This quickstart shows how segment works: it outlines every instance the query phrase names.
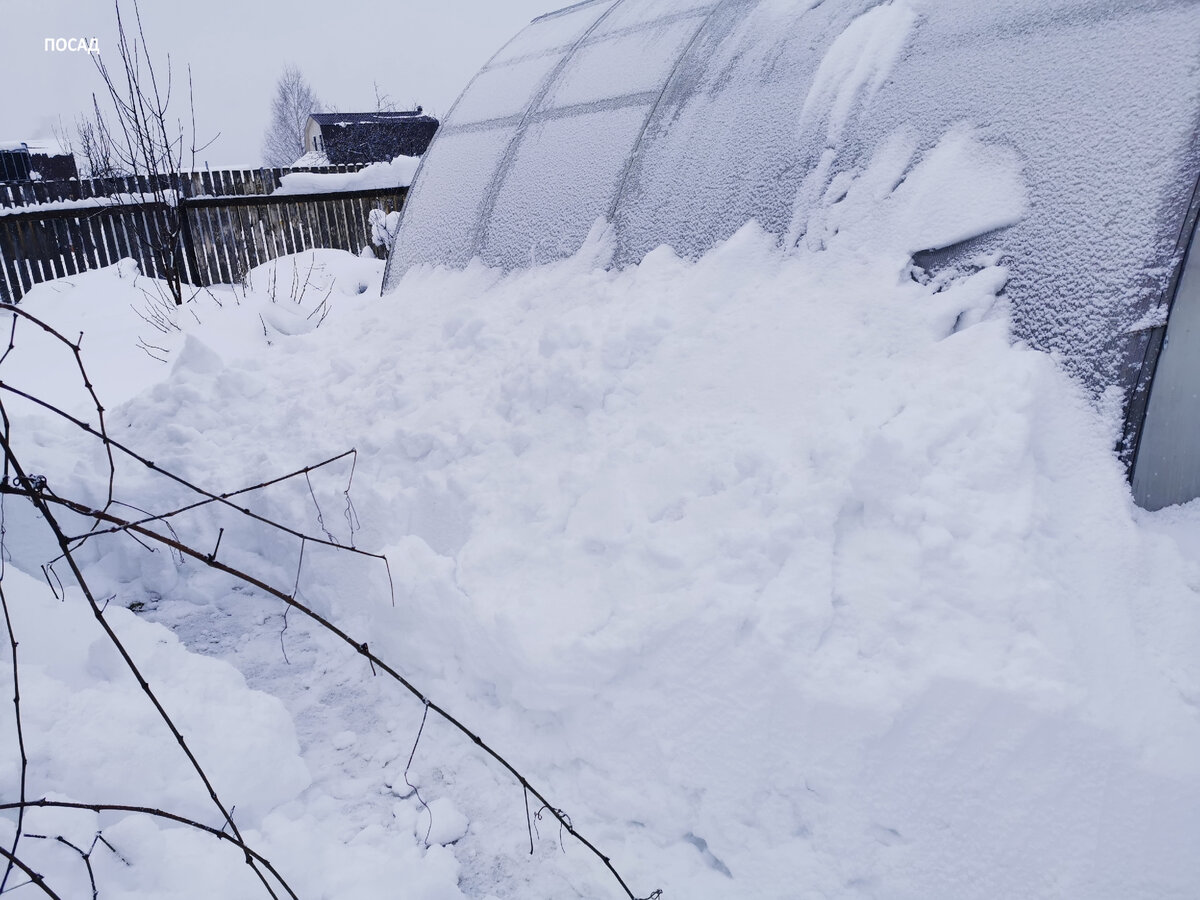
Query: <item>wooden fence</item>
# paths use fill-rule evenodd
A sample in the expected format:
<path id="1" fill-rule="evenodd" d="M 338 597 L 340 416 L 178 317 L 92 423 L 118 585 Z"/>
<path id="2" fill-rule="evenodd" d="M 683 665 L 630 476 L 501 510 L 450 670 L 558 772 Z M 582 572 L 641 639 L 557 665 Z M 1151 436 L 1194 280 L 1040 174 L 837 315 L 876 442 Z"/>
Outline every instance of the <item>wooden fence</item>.
<path id="1" fill-rule="evenodd" d="M 155 188 L 146 176 L 120 176 L 118 177 L 39 181 L 0 182 L 0 207 L 28 206 L 61 201 L 74 201 L 125 194 L 151 193 Z M 179 184 L 184 197 L 260 195 L 271 194 L 280 187 L 282 177 L 293 172 L 325 174 L 343 174 L 359 171 L 365 164 L 334 166 L 232 170 L 207 170 L 181 173 Z M 170 188 L 172 175 L 158 175 L 156 179 L 161 190 Z"/>
<path id="2" fill-rule="evenodd" d="M 370 243 L 371 229 L 368 218 L 372 208 L 388 212 L 400 209 L 407 189 L 403 187 L 346 192 L 297 195 L 200 197 L 183 200 L 183 245 L 175 263 L 183 280 L 195 286 L 237 282 L 249 269 L 280 256 L 315 248 L 341 249 L 356 253 Z M 155 203 L 132 203 L 59 209 L 6 210 L 0 213 L 0 299 L 15 303 L 35 284 L 112 264 L 127 256 L 137 261 L 145 275 L 163 277 L 155 247 L 161 245 L 164 205 Z"/>

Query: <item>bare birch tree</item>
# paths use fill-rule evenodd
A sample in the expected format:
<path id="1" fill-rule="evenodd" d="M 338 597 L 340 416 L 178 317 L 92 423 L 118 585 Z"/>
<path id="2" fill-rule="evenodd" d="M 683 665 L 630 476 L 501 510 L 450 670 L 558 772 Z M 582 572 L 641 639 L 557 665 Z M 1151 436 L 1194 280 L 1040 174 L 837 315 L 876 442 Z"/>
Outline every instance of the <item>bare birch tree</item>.
<path id="1" fill-rule="evenodd" d="M 277 83 L 276 93 L 271 105 L 271 120 L 264 137 L 263 150 L 263 162 L 269 166 L 288 166 L 305 153 L 304 135 L 308 117 L 311 113 L 321 111 L 321 103 L 296 65 L 287 65 Z"/>

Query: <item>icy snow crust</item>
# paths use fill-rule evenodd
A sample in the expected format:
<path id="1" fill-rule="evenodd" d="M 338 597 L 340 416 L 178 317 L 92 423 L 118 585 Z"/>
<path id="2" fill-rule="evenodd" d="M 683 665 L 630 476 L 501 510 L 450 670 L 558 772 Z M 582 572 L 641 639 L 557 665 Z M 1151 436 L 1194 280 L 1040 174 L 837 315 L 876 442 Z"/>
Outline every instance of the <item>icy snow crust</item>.
<path id="1" fill-rule="evenodd" d="M 597 0 L 536 20 L 500 51 L 469 85 L 436 137 L 410 196 L 386 287 L 393 289 L 406 267 L 427 261 L 461 267 L 474 257 L 509 269 L 563 257 L 575 251 L 598 216 L 615 222 L 618 262 L 636 261 L 663 242 L 693 258 L 753 219 L 786 241 L 818 246 L 827 239 L 848 185 L 882 163 L 891 175 L 872 186 L 884 201 L 951 135 L 970 130 L 1004 165 L 978 165 L 959 185 L 939 187 L 943 210 L 964 212 L 963 228 L 909 235 L 907 251 L 946 251 L 917 257 L 929 269 L 950 267 L 981 252 L 1005 254 L 1015 333 L 1038 348 L 1056 352 L 1097 396 L 1112 384 L 1128 394 L 1138 382 L 1148 334 L 1134 326 L 1164 303 L 1184 211 L 1200 166 L 1200 6 L 1189 0 L 1144 4 L 1098 0 L 825 0 Z M 1013 197 L 1007 215 L 989 216 L 989 200 L 1001 188 Z"/>
<path id="2" fill-rule="evenodd" d="M 776 235 L 750 224 L 693 262 L 658 248 L 633 267 L 614 266 L 614 232 L 597 228 L 573 257 L 527 269 L 413 267 L 379 300 L 380 264 L 333 251 L 278 261 L 251 274 L 251 289 L 218 288 L 187 305 L 167 335 L 145 325 L 148 283 L 127 265 L 35 287 L 27 306 L 83 339 L 114 432 L 161 465 L 218 490 L 241 488 L 356 446 L 357 546 L 388 553 L 397 589 L 393 607 L 382 574 L 364 561 L 308 548 L 297 595 L 362 639 L 509 757 L 609 855 L 640 897 L 660 886 L 670 898 L 806 898 L 1191 897 L 1200 881 L 1200 507 L 1136 510 L 1111 445 L 1117 428 L 1050 356 L 1013 342 L 1001 292 L 1009 272 L 986 261 L 954 284 L 917 284 L 882 221 L 847 218 L 819 249 L 779 250 Z M 185 725 L 248 836 L 308 897 L 511 898 L 621 897 L 599 863 L 542 819 L 531 859 L 521 788 L 465 740 L 430 718 L 407 774 L 422 707 L 295 615 L 194 565 L 112 539 L 84 548 L 86 573 Z M 25 505 L 6 499 L 6 595 L 17 616 L 32 759 L 30 793 L 109 801 L 153 795 L 205 817 L 204 801 L 74 593 L 53 601 L 37 566 L 56 554 Z M 32 818 L 28 827 L 86 842 L 99 826 L 130 865 L 98 850 L 103 897 L 261 897 L 236 852 L 134 816 Z M 103 500 L 104 459 L 73 431 L 6 397 L 18 450 L 58 493 Z M 225 526 L 221 557 L 290 592 L 296 581 L 296 544 L 208 507 L 174 521 L 182 538 L 208 548 Z M 246 497 L 255 510 L 312 531 L 319 501 L 325 527 L 345 541 L 343 468 Z M 78 392 L 25 331 L 0 371 L 6 384 Z M 182 499 L 143 465 L 119 468 L 118 495 L 143 509 L 168 509 Z M 86 892 L 79 857 L 49 842 L 29 849 L 47 876 Z M 946 164 L 1004 153 L 962 129 L 940 145 Z M 135 359 L 134 334 L 166 354 L 108 398 L 104 385 Z M 316 295 L 268 294 L 297 276 L 316 282 Z M 4 797 L 15 796 L 13 753 L 0 768 Z M 328 295 L 329 315 L 318 328 L 308 314 Z M 0 741 L 13 747 L 8 704 Z M 115 607 L 145 602 L 142 618 Z"/>

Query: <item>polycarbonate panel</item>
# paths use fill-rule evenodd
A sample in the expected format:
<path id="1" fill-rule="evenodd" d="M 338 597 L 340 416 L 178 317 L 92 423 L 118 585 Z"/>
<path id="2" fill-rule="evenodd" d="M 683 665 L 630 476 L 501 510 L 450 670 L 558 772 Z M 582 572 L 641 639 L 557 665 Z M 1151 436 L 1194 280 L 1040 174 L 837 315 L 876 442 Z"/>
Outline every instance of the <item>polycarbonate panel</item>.
<path id="1" fill-rule="evenodd" d="M 696 255 L 730 235 L 750 219 L 781 233 L 788 227 L 799 182 L 813 167 L 826 142 L 820 126 L 801 131 L 803 103 L 826 48 L 859 14 L 872 6 L 871 0 L 824 4 L 807 12 L 790 3 L 726 3 L 711 15 L 686 57 L 680 61 L 665 90 L 634 159 L 628 185 L 616 208 L 621 263 L 636 261 L 653 248 L 667 242 L 683 255 Z"/>
<path id="2" fill-rule="evenodd" d="M 653 22 L 660 19 L 685 15 L 695 15 L 705 13 L 718 5 L 718 0 L 641 0 L 641 2 L 625 2 L 620 4 L 599 22 L 588 38 L 593 39 L 604 36 L 616 31 Z"/>
<path id="3" fill-rule="evenodd" d="M 500 189 L 481 250 L 483 261 L 510 268 L 537 264 L 570 254 L 579 247 L 597 217 L 602 217 L 612 201 L 627 158 L 648 112 L 646 106 L 633 106 L 543 120 L 525 130 L 513 164 Z M 587 158 L 588 166 L 564 165 L 565 160 Z"/>
<path id="4" fill-rule="evenodd" d="M 405 202 L 405 220 L 414 217 L 422 224 L 420 228 L 400 228 L 389 262 L 386 280 L 397 275 L 409 266 L 427 261 L 463 267 L 475 254 L 475 239 L 486 189 L 515 134 L 513 127 L 437 135 L 437 157 L 423 161 L 419 178 Z"/>
<path id="5" fill-rule="evenodd" d="M 457 103 L 446 123 L 447 127 L 456 127 L 479 122 L 518 115 L 524 112 L 535 93 L 539 90 L 546 78 L 562 59 L 560 52 L 526 58 L 514 63 L 491 66 L 481 71 Z"/>
<path id="6" fill-rule="evenodd" d="M 1154 379 L 1133 476 L 1134 498 L 1141 506 L 1153 510 L 1200 497 L 1200 246 L 1193 234 L 1190 252 L 1180 280 Z"/>
<path id="7" fill-rule="evenodd" d="M 657 95 L 683 50 L 694 35 L 702 19 L 692 17 L 619 33 L 601 41 L 590 41 L 575 52 L 558 77 L 542 106 L 550 108 L 589 103 L 623 96 L 652 91 Z"/>
<path id="8" fill-rule="evenodd" d="M 616 0 L 595 0 L 595 2 L 582 3 L 555 13 L 550 13 L 535 20 L 506 45 L 488 65 L 495 65 L 530 55 L 541 54 L 551 50 L 564 51 L 575 43 Z"/>

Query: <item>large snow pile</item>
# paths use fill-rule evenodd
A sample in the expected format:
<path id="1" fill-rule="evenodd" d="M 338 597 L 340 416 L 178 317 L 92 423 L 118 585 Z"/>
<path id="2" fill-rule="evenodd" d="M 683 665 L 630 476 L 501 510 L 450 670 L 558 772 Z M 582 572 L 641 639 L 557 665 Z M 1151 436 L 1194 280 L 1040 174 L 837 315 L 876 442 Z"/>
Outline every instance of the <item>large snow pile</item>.
<path id="1" fill-rule="evenodd" d="M 833 222 L 821 247 L 786 252 L 753 224 L 693 263 L 660 248 L 632 269 L 605 270 L 613 245 L 600 225 L 573 258 L 526 271 L 414 269 L 380 300 L 380 263 L 326 251 L 256 270 L 249 289 L 213 289 L 175 312 L 126 267 L 38 286 L 24 304 L 82 341 L 113 434 L 163 467 L 216 491 L 234 491 L 354 448 L 355 545 L 389 556 L 396 603 L 375 561 L 310 546 L 208 507 L 172 520 L 181 540 L 209 549 L 224 526 L 220 556 L 329 615 L 497 748 L 610 858 L 639 898 L 806 898 L 1189 897 L 1200 883 L 1200 563 L 1200 511 L 1194 505 L 1149 515 L 1134 508 L 1112 447 L 1116 423 L 1045 355 L 1010 343 L 1002 268 L 988 258 L 955 280 L 924 284 L 902 248 Z M 87 542 L 79 556 L 112 621 L 178 718 L 246 836 L 307 897 L 504 898 L 624 896 L 602 865 L 544 815 L 528 824 L 520 784 L 434 716 L 419 735 L 423 706 L 282 605 L 199 566 L 111 536 Z M 66 602 L 54 601 L 38 567 L 57 554 L 23 500 L 7 497 L 5 593 L 15 619 L 30 765 L 28 796 L 161 805 L 221 825 L 183 759 L 68 583 Z M 26 829 L 87 845 L 98 827 L 120 856 L 99 845 L 92 855 L 103 897 L 265 897 L 235 851 L 169 824 L 129 815 L 33 812 Z M 92 439 L 5 393 L 16 450 L 57 494 L 103 503 L 107 468 Z M 293 528 L 349 541 L 345 461 L 238 499 Z M 71 360 L 22 326 L 0 379 L 89 408 L 69 382 Z M 145 511 L 180 505 L 180 490 L 143 465 L 118 464 L 117 496 Z M 21 849 L 70 894 L 87 884 L 80 856 L 59 843 L 24 838 Z M 17 797 L 15 748 L 0 772 L 5 799 Z M 138 354 L 135 335 L 167 362 Z M 10 708 L 1 744 L 14 749 Z"/>
<path id="2" fill-rule="evenodd" d="M 339 173 L 292 172 L 281 177 L 281 186 L 272 194 L 279 195 L 323 193 L 364 190 L 378 188 L 405 187 L 410 185 L 420 162 L 420 157 L 398 156 L 389 161 L 372 163 L 355 172 Z"/>

